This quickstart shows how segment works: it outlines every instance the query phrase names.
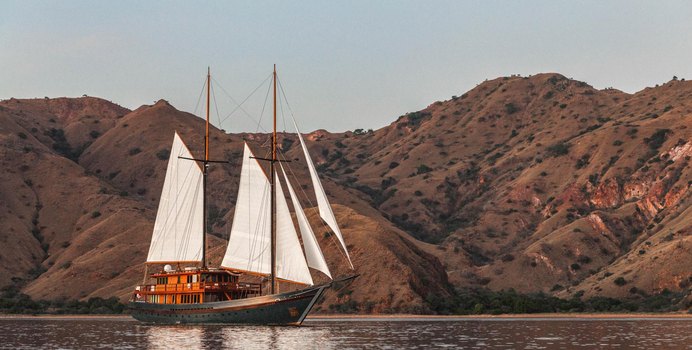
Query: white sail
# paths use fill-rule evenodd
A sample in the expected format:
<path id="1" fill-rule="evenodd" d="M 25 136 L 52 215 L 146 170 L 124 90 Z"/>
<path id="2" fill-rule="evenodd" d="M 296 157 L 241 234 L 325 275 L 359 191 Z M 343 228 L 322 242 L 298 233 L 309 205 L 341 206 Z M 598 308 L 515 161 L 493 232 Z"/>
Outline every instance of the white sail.
<path id="1" fill-rule="evenodd" d="M 202 260 L 203 231 L 203 174 L 195 160 L 183 159 L 179 157 L 193 158 L 189 150 L 176 132 L 174 138 L 168 162 L 166 173 L 147 259 L 151 263 L 178 262 L 196 262 Z"/>
<path id="2" fill-rule="evenodd" d="M 308 152 L 307 147 L 297 127 L 294 122 L 301 145 L 304 153 L 311 177 L 312 183 L 315 191 L 319 212 L 321 217 L 332 230 L 337 237 L 343 248 L 350 265 L 353 267 L 346 245 L 341 232 L 338 226 L 330 204 L 328 200 L 325 192 L 321 183 L 315 167 Z"/>
<path id="3" fill-rule="evenodd" d="M 253 155 L 247 144 L 245 144 L 238 192 L 232 226 L 227 249 L 221 265 L 226 268 L 235 269 L 267 275 L 271 274 L 271 243 L 270 184 L 265 174 Z"/>
<path id="4" fill-rule="evenodd" d="M 281 169 L 290 195 L 296 216 L 304 248 L 308 266 L 316 269 L 322 272 L 331 279 L 332 277 L 322 252 L 312 229 L 303 210 L 301 205 L 285 172 L 281 164 Z"/>
<path id="5" fill-rule="evenodd" d="M 284 194 L 281 184 L 279 180 L 278 173 L 275 173 L 276 217 L 276 270 L 277 277 L 286 280 L 312 285 L 313 283 L 295 228 Z"/>

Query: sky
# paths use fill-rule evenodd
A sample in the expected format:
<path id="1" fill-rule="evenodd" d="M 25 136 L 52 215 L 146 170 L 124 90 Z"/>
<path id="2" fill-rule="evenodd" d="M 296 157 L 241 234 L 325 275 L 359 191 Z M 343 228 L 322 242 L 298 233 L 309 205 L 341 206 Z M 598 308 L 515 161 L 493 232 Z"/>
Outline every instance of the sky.
<path id="1" fill-rule="evenodd" d="M 405 113 L 420 110 L 434 102 L 462 94 L 485 80 L 515 74 L 527 75 L 554 71 L 600 88 L 613 87 L 630 93 L 668 81 L 674 76 L 692 78 L 692 2 L 684 1 L 357 1 L 29 1 L 3 0 L 0 4 L 0 99 L 89 95 L 103 98 L 132 109 L 164 98 L 178 109 L 203 115 L 203 103 L 199 103 L 207 68 L 211 67 L 214 97 L 212 123 L 229 132 L 268 130 L 270 105 L 264 105 L 269 87 L 266 82 L 275 63 L 288 104 L 302 131 L 321 129 L 336 131 L 384 127 Z M 280 104 L 279 129 L 292 131 L 287 104 Z M 245 100 L 240 110 L 235 104 Z"/>

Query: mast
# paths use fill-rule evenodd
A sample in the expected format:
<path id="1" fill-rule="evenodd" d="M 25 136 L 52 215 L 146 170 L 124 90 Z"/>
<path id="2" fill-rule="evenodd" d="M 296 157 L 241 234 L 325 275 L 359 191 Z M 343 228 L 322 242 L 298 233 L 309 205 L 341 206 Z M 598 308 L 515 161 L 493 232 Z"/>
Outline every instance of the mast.
<path id="1" fill-rule="evenodd" d="M 207 83 L 206 117 L 205 139 L 204 137 L 205 145 L 205 157 L 203 163 L 203 228 L 202 233 L 203 237 L 202 242 L 202 257 L 201 264 L 203 269 L 207 269 L 206 258 L 206 248 L 207 212 L 207 183 L 209 159 L 209 141 L 210 97 L 210 69 L 208 66 Z"/>
<path id="2" fill-rule="evenodd" d="M 271 197 L 271 234 L 271 294 L 275 294 L 276 284 L 276 207 L 275 188 L 276 188 L 274 172 L 275 172 L 274 167 L 277 160 L 276 149 L 277 143 L 276 124 L 277 104 L 276 106 L 277 94 L 277 87 L 276 83 L 277 79 L 276 68 L 276 64 L 274 64 L 273 79 L 273 122 L 272 145 L 272 156 L 270 162 L 270 185 Z"/>

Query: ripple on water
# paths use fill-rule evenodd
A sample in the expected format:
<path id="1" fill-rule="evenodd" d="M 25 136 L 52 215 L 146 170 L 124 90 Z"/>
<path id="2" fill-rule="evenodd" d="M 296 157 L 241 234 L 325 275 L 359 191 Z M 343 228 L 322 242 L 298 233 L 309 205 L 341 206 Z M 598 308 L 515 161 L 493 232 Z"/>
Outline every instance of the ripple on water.
<path id="1" fill-rule="evenodd" d="M 39 348 L 48 349 L 71 348 L 116 349 L 168 349 L 172 347 L 191 349 L 342 349 L 364 348 L 397 349 L 455 348 L 483 349 L 487 348 L 556 349 L 570 348 L 581 349 L 597 348 L 612 349 L 648 349 L 659 348 L 692 349 L 692 319 L 668 320 L 575 320 L 555 322 L 550 320 L 493 321 L 489 320 L 396 320 L 309 320 L 304 327 L 281 327 L 202 325 L 155 326 L 131 322 L 87 318 L 78 320 L 62 319 L 0 319 L 0 334 L 13 336 L 4 336 L 0 348 L 25 349 Z"/>

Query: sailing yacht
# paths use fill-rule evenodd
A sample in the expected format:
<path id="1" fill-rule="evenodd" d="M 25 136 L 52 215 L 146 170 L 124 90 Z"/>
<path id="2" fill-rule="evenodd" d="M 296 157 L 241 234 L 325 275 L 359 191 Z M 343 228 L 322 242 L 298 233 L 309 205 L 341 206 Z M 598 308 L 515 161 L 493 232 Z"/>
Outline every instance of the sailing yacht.
<path id="1" fill-rule="evenodd" d="M 179 135 L 175 132 L 146 263 L 145 282 L 135 287 L 129 306 L 132 316 L 139 321 L 158 323 L 208 323 L 300 325 L 324 291 L 335 283 L 311 226 L 281 162 L 277 156 L 276 115 L 277 74 L 274 66 L 273 77 L 273 104 L 274 128 L 271 141 L 271 158 L 256 157 L 246 143 L 244 147 L 238 193 L 228 245 L 220 267 L 208 266 L 206 254 L 207 200 L 207 173 L 210 164 L 224 162 L 209 159 L 209 107 L 211 76 L 208 71 L 206 84 L 207 96 L 205 146 L 204 159 L 195 159 Z M 346 245 L 303 138 L 298 131 L 298 138 L 305 156 L 321 218 L 334 234 L 351 268 L 353 267 Z M 329 277 L 329 282 L 315 285 L 311 276 L 310 267 Z M 295 213 L 298 231 L 291 215 L 281 181 L 283 178 Z M 300 287 L 292 291 L 280 292 L 277 287 L 280 280 Z M 164 267 L 149 275 L 148 269 L 156 265 Z M 260 162 L 267 162 L 270 173 L 266 173 Z M 336 280 L 350 280 L 355 275 Z M 268 286 L 263 286 L 262 279 L 268 282 Z"/>

